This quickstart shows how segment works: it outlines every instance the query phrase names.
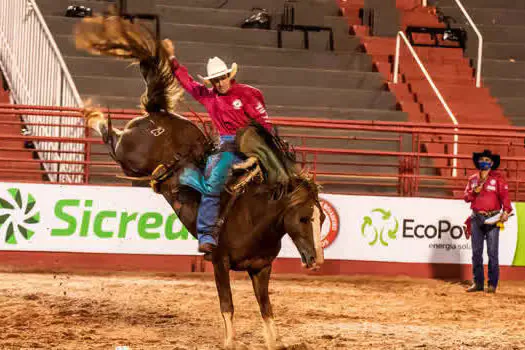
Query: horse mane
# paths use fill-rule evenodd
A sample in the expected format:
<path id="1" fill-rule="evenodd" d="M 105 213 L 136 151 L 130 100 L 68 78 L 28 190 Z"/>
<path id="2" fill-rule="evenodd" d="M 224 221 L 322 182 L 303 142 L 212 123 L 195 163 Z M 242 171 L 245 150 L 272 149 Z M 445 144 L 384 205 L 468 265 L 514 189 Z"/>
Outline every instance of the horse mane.
<path id="1" fill-rule="evenodd" d="M 163 110 L 174 114 L 178 101 L 182 99 L 184 91 L 180 86 L 172 73 L 168 54 L 161 44 L 155 40 L 151 31 L 142 24 L 124 19 L 111 12 L 108 16 L 99 15 L 85 18 L 75 26 L 76 47 L 95 55 L 104 55 L 133 60 L 134 65 L 138 63 L 143 77 L 146 83 L 146 89 L 141 98 L 141 109 L 145 112 L 159 112 Z"/>
<path id="2" fill-rule="evenodd" d="M 289 185 L 288 190 L 287 196 L 288 200 L 288 204 L 290 207 L 294 207 L 303 205 L 311 200 L 318 202 L 318 197 L 321 186 L 314 181 L 313 177 L 308 172 L 304 171 L 299 174 L 293 178 Z"/>

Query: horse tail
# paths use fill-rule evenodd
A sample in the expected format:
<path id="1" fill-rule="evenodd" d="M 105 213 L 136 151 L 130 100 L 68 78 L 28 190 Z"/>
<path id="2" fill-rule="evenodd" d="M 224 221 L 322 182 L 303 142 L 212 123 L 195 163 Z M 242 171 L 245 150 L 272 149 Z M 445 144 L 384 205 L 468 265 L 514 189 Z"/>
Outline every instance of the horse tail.
<path id="1" fill-rule="evenodd" d="M 146 83 L 146 89 L 141 98 L 141 104 L 143 111 L 151 113 L 164 110 L 170 113 L 175 112 L 177 103 L 182 97 L 184 92 L 173 75 L 168 54 L 162 45 L 154 37 L 150 30 L 136 21 L 132 22 L 115 14 L 107 16 L 101 16 L 87 17 L 75 25 L 75 37 L 77 49 L 82 49 L 94 55 L 103 55 L 129 59 L 138 64 L 142 75 Z"/>
<path id="2" fill-rule="evenodd" d="M 111 119 L 109 115 L 107 119 L 102 111 L 98 109 L 94 108 L 84 108 L 82 112 L 88 127 L 98 132 L 102 137 L 104 143 L 108 146 L 111 157 L 116 161 L 116 147 L 121 136 L 122 132 L 118 129 L 112 127 Z"/>

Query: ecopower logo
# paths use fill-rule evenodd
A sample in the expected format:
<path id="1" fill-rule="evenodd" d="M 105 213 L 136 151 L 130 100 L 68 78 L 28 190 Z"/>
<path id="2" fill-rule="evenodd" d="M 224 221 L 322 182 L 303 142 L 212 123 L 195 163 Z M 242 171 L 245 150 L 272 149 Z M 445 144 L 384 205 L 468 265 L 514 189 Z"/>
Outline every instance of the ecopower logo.
<path id="1" fill-rule="evenodd" d="M 389 241 L 396 240 L 397 236 L 396 235 L 399 229 L 399 222 L 397 218 L 393 216 L 390 210 L 379 208 L 371 210 L 370 215 L 365 216 L 362 221 L 361 228 L 361 235 L 367 239 L 370 246 L 374 246 L 378 243 L 384 246 L 389 246 Z"/>
<path id="2" fill-rule="evenodd" d="M 40 212 L 37 210 L 35 197 L 30 193 L 24 196 L 21 190 L 17 188 L 11 188 L 7 190 L 7 193 L 0 194 L 0 234 L 4 235 L 4 242 L 11 245 L 16 245 L 21 238 L 28 240 L 32 238 L 35 233 L 36 226 L 40 221 Z"/>
<path id="3" fill-rule="evenodd" d="M 364 216 L 361 222 L 360 230 L 363 238 L 367 239 L 370 246 L 383 246 L 388 247 L 390 242 L 395 240 L 429 242 L 429 247 L 439 249 L 455 249 L 457 248 L 464 249 L 462 244 L 456 243 L 466 239 L 464 225 L 451 218 L 435 216 L 432 220 L 429 217 L 423 218 L 416 216 L 394 216 L 389 209 L 377 208 L 370 211 L 369 215 Z"/>

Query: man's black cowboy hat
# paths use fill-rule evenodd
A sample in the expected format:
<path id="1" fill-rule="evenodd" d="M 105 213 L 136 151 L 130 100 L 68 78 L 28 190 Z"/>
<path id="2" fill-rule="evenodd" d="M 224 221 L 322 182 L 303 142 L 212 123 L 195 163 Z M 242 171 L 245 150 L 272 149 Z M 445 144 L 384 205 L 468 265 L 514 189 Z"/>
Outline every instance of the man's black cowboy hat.
<path id="1" fill-rule="evenodd" d="M 500 164 L 500 155 L 496 154 L 494 154 L 489 150 L 486 149 L 482 152 L 474 152 L 472 157 L 474 164 L 477 169 L 480 169 L 479 163 L 479 159 L 483 157 L 487 157 L 491 159 L 493 163 L 491 169 L 494 170 L 498 168 Z"/>

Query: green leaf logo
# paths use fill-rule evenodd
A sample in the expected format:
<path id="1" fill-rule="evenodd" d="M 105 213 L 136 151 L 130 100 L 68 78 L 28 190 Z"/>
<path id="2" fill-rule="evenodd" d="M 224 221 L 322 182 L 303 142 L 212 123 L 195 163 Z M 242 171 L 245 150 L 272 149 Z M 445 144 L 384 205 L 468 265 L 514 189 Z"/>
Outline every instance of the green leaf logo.
<path id="1" fill-rule="evenodd" d="M 0 232 L 5 232 L 5 243 L 13 245 L 17 244 L 17 237 L 22 237 L 29 241 L 34 234 L 34 225 L 40 223 L 40 213 L 35 209 L 36 201 L 34 197 L 30 193 L 24 198 L 20 190 L 16 188 L 11 188 L 7 190 L 9 196 L 5 198 L 0 197 Z"/>
<path id="2" fill-rule="evenodd" d="M 364 217 L 361 226 L 361 233 L 363 237 L 371 239 L 368 243 L 371 247 L 379 243 L 384 246 L 388 246 L 388 240 L 396 240 L 399 227 L 399 222 L 397 218 L 392 215 L 391 211 L 380 208 L 376 208 L 371 211 L 371 214 Z"/>

